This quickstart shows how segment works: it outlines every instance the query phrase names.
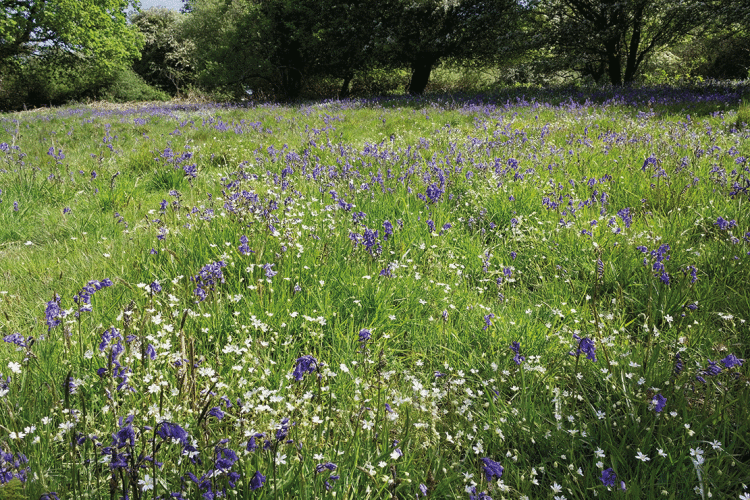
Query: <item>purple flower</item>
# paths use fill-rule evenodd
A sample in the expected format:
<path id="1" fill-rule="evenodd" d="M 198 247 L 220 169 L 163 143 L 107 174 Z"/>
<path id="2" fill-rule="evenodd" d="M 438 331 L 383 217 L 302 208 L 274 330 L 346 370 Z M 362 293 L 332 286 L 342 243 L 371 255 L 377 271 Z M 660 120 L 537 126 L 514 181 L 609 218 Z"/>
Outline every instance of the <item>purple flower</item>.
<path id="1" fill-rule="evenodd" d="M 371 331 L 368 329 L 361 329 L 359 333 L 359 342 L 365 342 L 370 340 L 371 338 Z"/>
<path id="2" fill-rule="evenodd" d="M 330 462 L 325 462 L 327 463 L 322 463 L 317 465 L 315 469 L 315 473 L 318 474 L 323 472 L 326 470 L 328 470 L 332 472 L 336 470 L 337 469 L 337 465 Z"/>
<path id="3" fill-rule="evenodd" d="M 569 354 L 578 357 L 582 353 L 586 354 L 586 358 L 596 363 L 596 347 L 593 340 L 587 337 L 581 338 L 577 335 L 573 334 L 574 339 L 578 340 L 578 346 L 575 352 L 571 351 Z"/>
<path id="4" fill-rule="evenodd" d="M 484 464 L 483 468 L 487 481 L 491 482 L 494 477 L 501 478 L 504 471 L 504 468 L 498 463 L 487 457 L 481 459 Z"/>
<path id="5" fill-rule="evenodd" d="M 390 221 L 387 220 L 383 222 L 384 232 L 383 239 L 388 241 L 388 237 L 394 234 L 393 227 Z"/>
<path id="6" fill-rule="evenodd" d="M 241 255 L 248 255 L 251 253 L 256 253 L 250 249 L 249 246 L 249 241 L 245 234 L 240 237 L 240 244 L 238 248 L 239 251 Z"/>
<path id="7" fill-rule="evenodd" d="M 254 491 L 262 487 L 266 480 L 266 476 L 262 475 L 258 470 L 250 480 L 250 488 Z"/>
<path id="8" fill-rule="evenodd" d="M 294 378 L 298 381 L 302 380 L 305 373 L 313 373 L 318 367 L 318 360 L 311 355 L 304 355 L 296 360 L 296 365 L 295 369 L 293 373 Z"/>
<path id="9" fill-rule="evenodd" d="M 197 287 L 194 291 L 194 293 L 199 299 L 199 301 L 204 301 L 208 295 L 207 291 L 213 291 L 217 283 L 225 283 L 222 270 L 221 269 L 227 265 L 222 260 L 203 266 L 197 275 L 190 279 L 195 282 Z"/>
<path id="10" fill-rule="evenodd" d="M 492 313 L 488 313 L 490 314 L 484 316 L 485 327 L 484 325 L 483 330 L 484 331 L 486 331 L 492 324 L 491 320 L 496 316 Z"/>
<path id="11" fill-rule="evenodd" d="M 684 368 L 684 364 L 681 358 L 681 354 L 678 352 L 675 356 L 675 362 L 673 370 L 674 375 L 677 376 L 682 372 Z"/>
<path id="12" fill-rule="evenodd" d="M 262 266 L 265 271 L 265 274 L 266 278 L 271 279 L 276 275 L 278 274 L 278 272 L 274 271 L 273 271 L 272 267 L 276 264 L 267 263 Z"/>
<path id="13" fill-rule="evenodd" d="M 14 333 L 4 337 L 4 341 L 8 343 L 12 343 L 20 347 L 26 347 L 27 345 L 26 340 L 24 336 L 18 333 Z"/>
<path id="14" fill-rule="evenodd" d="M 163 421 L 157 425 L 156 435 L 157 435 L 166 441 L 171 440 L 177 440 L 184 447 L 189 446 L 189 437 L 186 431 L 179 425 L 171 422 Z"/>
<path id="15" fill-rule="evenodd" d="M 219 407 L 214 407 L 209 410 L 208 415 L 213 416 L 219 420 L 222 420 L 225 414 L 224 413 Z"/>
<path id="16" fill-rule="evenodd" d="M 604 470 L 603 469 L 600 479 L 602 483 L 606 486 L 611 487 L 615 485 L 617 477 L 612 468 L 609 468 Z"/>
<path id="17" fill-rule="evenodd" d="M 439 201 L 444 191 L 434 183 L 427 187 L 426 194 L 429 199 L 431 203 L 435 203 Z"/>
<path id="18" fill-rule="evenodd" d="M 425 484 L 420 484 L 419 487 L 420 492 L 426 497 L 427 495 L 428 490 Z"/>
<path id="19" fill-rule="evenodd" d="M 492 498 L 483 491 L 477 493 L 476 489 L 477 488 L 472 486 L 470 491 L 469 492 L 470 496 L 470 500 L 492 500 Z"/>
<path id="20" fill-rule="evenodd" d="M 522 364 L 523 361 L 525 361 L 525 356 L 520 355 L 520 346 L 519 342 L 515 341 L 513 343 L 512 341 L 510 348 L 515 354 L 513 361 L 518 365 Z"/>
<path id="21" fill-rule="evenodd" d="M 732 368 L 736 366 L 742 366 L 744 360 L 737 358 L 734 354 L 730 354 L 721 361 L 727 369 Z"/>
<path id="22" fill-rule="evenodd" d="M 52 301 L 47 302 L 45 312 L 46 320 L 48 327 L 48 333 L 53 328 L 62 323 L 61 319 L 67 315 L 67 312 L 60 307 L 61 297 L 56 294 Z"/>
<path id="23" fill-rule="evenodd" d="M 735 220 L 727 221 L 721 217 L 718 217 L 716 222 L 713 224 L 718 226 L 720 230 L 727 230 L 732 228 L 736 226 L 737 224 Z"/>
<path id="24" fill-rule="evenodd" d="M 275 438 L 276 436 L 277 441 L 283 441 L 288 436 L 289 430 L 289 418 L 283 418 L 279 426 L 276 431 Z"/>
<path id="25" fill-rule="evenodd" d="M 653 397 L 652 402 L 654 411 L 658 413 L 662 411 L 663 411 L 664 408 L 666 404 L 667 400 L 663 395 L 659 394 L 658 394 Z"/>
<path id="26" fill-rule="evenodd" d="M 162 287 L 158 281 L 154 281 L 149 285 L 151 292 L 151 293 L 156 294 L 154 293 L 159 293 L 162 291 Z"/>

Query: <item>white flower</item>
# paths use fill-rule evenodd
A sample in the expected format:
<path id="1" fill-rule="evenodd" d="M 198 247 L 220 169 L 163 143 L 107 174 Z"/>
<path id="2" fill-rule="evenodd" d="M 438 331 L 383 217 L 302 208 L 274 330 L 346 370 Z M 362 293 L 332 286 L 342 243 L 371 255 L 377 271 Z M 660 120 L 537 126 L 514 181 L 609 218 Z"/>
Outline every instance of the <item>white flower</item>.
<path id="1" fill-rule="evenodd" d="M 640 460 L 645 462 L 650 460 L 650 458 L 639 450 L 637 454 L 636 455 L 636 459 Z"/>
<path id="2" fill-rule="evenodd" d="M 21 366 L 19 363 L 13 362 L 9 362 L 7 366 L 11 371 L 12 372 L 16 374 L 20 374 L 21 372 Z"/>
<path id="3" fill-rule="evenodd" d="M 555 482 L 551 487 L 554 493 L 560 493 L 562 490 L 562 486 Z"/>
<path id="4" fill-rule="evenodd" d="M 138 483 L 141 487 L 142 492 L 143 491 L 152 490 L 154 489 L 154 483 L 153 479 L 149 474 L 145 474 L 144 478 L 139 480 Z"/>

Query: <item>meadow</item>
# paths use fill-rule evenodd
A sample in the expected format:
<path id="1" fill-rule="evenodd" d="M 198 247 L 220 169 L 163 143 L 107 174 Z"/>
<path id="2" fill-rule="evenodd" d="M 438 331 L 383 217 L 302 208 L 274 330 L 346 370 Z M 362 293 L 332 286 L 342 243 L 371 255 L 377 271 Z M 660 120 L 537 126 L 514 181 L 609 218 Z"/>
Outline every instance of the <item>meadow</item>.
<path id="1" fill-rule="evenodd" d="M 0 437 L 0 499 L 429 498 L 503 499 L 664 498 L 750 499 L 750 329 L 750 130 L 744 83 L 684 87 L 517 89 L 483 95 L 374 98 L 287 105 L 253 103 L 70 107 L 0 115 Z"/>

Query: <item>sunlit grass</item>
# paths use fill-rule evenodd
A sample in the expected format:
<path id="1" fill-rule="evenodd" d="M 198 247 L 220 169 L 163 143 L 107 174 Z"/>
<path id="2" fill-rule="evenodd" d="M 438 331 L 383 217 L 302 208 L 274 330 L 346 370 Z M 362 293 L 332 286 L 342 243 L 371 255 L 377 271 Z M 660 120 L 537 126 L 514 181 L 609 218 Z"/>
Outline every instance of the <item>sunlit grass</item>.
<path id="1" fill-rule="evenodd" d="M 750 481 L 747 368 L 750 236 L 747 128 L 732 122 L 742 88 L 721 86 L 691 89 L 573 90 L 518 89 L 517 94 L 332 102 L 295 106 L 153 108 L 112 111 L 72 109 L 3 116 L 0 210 L 0 323 L 5 340 L 0 351 L 0 468 L 23 481 L 0 485 L 0 494 L 34 498 L 53 491 L 61 498 L 166 497 L 371 498 L 407 497 L 586 498 L 596 495 L 629 498 L 740 498 Z"/>

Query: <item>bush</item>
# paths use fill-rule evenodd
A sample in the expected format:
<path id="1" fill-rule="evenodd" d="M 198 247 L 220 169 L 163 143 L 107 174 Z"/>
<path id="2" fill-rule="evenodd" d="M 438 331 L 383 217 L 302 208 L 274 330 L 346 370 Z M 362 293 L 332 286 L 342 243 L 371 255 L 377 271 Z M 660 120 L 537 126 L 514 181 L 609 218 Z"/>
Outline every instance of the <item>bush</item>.
<path id="1" fill-rule="evenodd" d="M 117 73 L 110 83 L 100 91 L 99 97 L 104 100 L 114 102 L 151 101 L 165 101 L 171 99 L 168 94 L 151 86 L 141 77 L 131 69 L 127 69 Z"/>

